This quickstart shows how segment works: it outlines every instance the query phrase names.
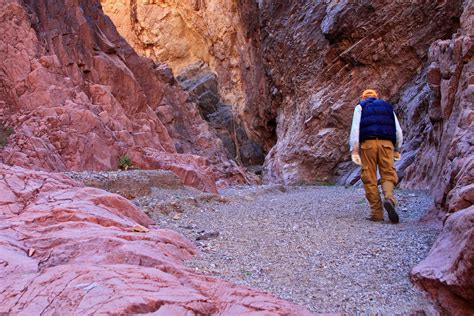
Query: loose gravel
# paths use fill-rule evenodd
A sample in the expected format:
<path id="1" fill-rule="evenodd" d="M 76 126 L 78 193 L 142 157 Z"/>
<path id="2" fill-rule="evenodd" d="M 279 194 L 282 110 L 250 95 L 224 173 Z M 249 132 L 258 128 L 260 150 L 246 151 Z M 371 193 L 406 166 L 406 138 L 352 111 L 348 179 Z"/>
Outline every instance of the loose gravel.
<path id="1" fill-rule="evenodd" d="M 153 196 L 135 202 L 149 212 L 160 227 L 177 230 L 195 242 L 201 253 L 186 264 L 202 273 L 229 280 L 235 283 L 268 291 L 282 298 L 305 306 L 311 311 L 321 313 L 335 312 L 372 314 L 435 313 L 434 308 L 424 296 L 414 288 L 409 279 L 409 271 L 425 257 L 439 232 L 434 225 L 419 221 L 430 206 L 431 200 L 424 192 L 412 191 L 398 191 L 400 223 L 396 225 L 389 223 L 388 218 L 383 224 L 365 220 L 368 206 L 364 198 L 363 189 L 330 186 L 264 187 L 235 188 L 221 192 L 223 196 L 201 195 L 171 202 L 171 211 L 163 212 L 165 202 L 153 200 Z M 153 204 L 161 206 L 154 209 Z"/>

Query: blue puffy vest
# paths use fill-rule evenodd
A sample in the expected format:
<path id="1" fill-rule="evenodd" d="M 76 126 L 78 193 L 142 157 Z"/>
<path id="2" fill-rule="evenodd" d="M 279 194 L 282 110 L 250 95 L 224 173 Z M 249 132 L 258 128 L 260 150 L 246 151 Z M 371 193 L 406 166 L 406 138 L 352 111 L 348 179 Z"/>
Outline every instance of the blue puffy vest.
<path id="1" fill-rule="evenodd" d="M 394 114 L 392 105 L 386 101 L 370 97 L 360 102 L 362 110 L 360 126 L 360 143 L 372 137 L 378 137 L 382 139 L 391 140 L 395 145 L 396 141 L 396 130 Z"/>

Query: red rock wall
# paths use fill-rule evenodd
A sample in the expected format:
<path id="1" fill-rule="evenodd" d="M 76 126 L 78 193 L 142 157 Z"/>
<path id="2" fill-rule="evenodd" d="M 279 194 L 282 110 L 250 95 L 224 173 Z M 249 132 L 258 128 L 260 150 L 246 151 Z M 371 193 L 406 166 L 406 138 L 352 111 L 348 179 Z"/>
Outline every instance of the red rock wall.
<path id="1" fill-rule="evenodd" d="M 212 277 L 196 274 L 194 270 L 184 266 L 182 262 L 195 254 L 196 250 L 192 244 L 175 232 L 150 226 L 152 221 L 125 198 L 97 189 L 84 187 L 62 175 L 32 171 L 0 164 L 0 249 L 0 315 L 67 315 L 106 314 L 123 315 L 149 313 L 160 315 L 203 315 L 220 314 L 224 315 L 261 314 L 284 315 L 310 315 L 308 311 L 260 291 L 234 285 Z"/>
<path id="2" fill-rule="evenodd" d="M 422 185 L 432 188 L 435 199 L 435 211 L 439 210 L 438 217 L 445 217 L 443 230 L 426 259 L 412 270 L 412 280 L 429 293 L 442 311 L 457 315 L 474 315 L 474 131 L 474 1 L 464 1 L 464 11 L 461 17 L 461 26 L 457 33 L 449 40 L 437 40 L 430 48 L 427 80 L 430 90 L 427 117 L 429 118 L 424 136 L 413 162 L 406 170 L 406 185 L 414 187 Z"/>
<path id="3" fill-rule="evenodd" d="M 426 187 L 433 188 L 433 194 L 435 198 L 435 207 L 449 212 L 453 212 L 468 207 L 474 203 L 474 33 L 474 1 L 467 1 L 461 19 L 461 27 L 450 39 L 437 41 L 432 44 L 429 50 L 428 68 L 426 81 L 430 89 L 428 106 L 425 120 L 428 119 L 424 138 L 420 144 L 415 158 L 412 164 L 406 169 L 405 186 L 414 187 Z"/>
<path id="4" fill-rule="evenodd" d="M 14 129 L 6 148 L 0 153 L 5 163 L 38 169 L 55 171 L 74 170 L 101 170 L 116 169 L 119 156 L 127 154 L 133 158 L 133 163 L 142 168 L 161 168 L 174 170 L 188 178 L 194 178 L 197 183 L 187 183 L 215 192 L 214 179 L 222 178 L 221 185 L 226 181 L 245 182 L 244 176 L 233 163 L 226 160 L 221 141 L 210 131 L 206 122 L 201 118 L 195 105 L 187 101 L 187 94 L 177 87 L 168 67 L 138 56 L 128 44 L 119 36 L 110 20 L 104 16 L 98 1 L 84 0 L 68 3 L 49 0 L 20 2 L 12 0 L 1 0 L 2 15 L 0 22 L 3 35 L 0 44 L 0 58 L 4 62 L 0 73 L 2 85 L 0 89 L 1 120 Z M 155 112 L 159 106 L 161 110 L 159 118 Z"/>

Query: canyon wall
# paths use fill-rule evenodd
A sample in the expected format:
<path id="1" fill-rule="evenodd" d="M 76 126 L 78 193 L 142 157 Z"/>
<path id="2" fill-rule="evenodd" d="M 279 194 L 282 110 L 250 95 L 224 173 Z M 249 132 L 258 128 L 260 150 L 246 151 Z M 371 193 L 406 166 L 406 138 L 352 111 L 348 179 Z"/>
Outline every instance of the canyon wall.
<path id="1" fill-rule="evenodd" d="M 278 91 L 273 99 L 273 107 L 277 109 L 277 131 L 278 141 L 267 156 L 265 165 L 267 181 L 281 181 L 287 184 L 330 180 L 342 162 L 349 160 L 348 136 L 354 108 L 362 91 L 368 88 L 375 88 L 383 99 L 390 99 L 398 95 L 402 87 L 424 69 L 429 47 L 435 40 L 448 38 L 456 31 L 462 10 L 462 1 L 430 2 L 406 2 L 404 6 L 392 1 L 360 1 L 356 4 L 348 1 L 331 1 L 324 5 L 311 1 L 300 1 L 289 4 L 282 1 L 263 1 L 261 16 L 265 62 L 270 71 L 271 90 Z"/>
<path id="2" fill-rule="evenodd" d="M 268 101 L 267 85 L 261 57 L 259 20 L 257 2 L 250 0 L 233 0 L 229 1 L 209 0 L 148 0 L 144 1 L 128 0 L 124 1 L 108 0 L 101 0 L 104 12 L 110 16 L 121 34 L 134 48 L 137 52 L 154 60 L 169 64 L 177 77 L 187 66 L 203 61 L 217 77 L 219 93 L 224 103 L 232 106 L 233 111 L 250 137 L 262 145 L 267 152 L 275 142 L 274 125 L 268 122 L 268 112 L 272 111 Z"/>
<path id="3" fill-rule="evenodd" d="M 2 60 L 0 95 L 2 124 L 10 128 L 11 134 L 1 154 L 4 163 L 51 171 L 80 170 L 103 170 L 116 169 L 120 157 L 128 155 L 136 167 L 169 169 L 186 179 L 188 184 L 210 191 L 216 191 L 215 180 L 219 179 L 220 186 L 230 182 L 243 183 L 248 180 L 235 164 L 227 159 L 221 141 L 202 118 L 196 105 L 188 100 L 189 96 L 176 83 L 171 71 L 167 66 L 139 56 L 117 32 L 112 23 L 103 13 L 98 1 L 59 2 L 47 0 L 22 2 L 2 0 L 0 56 Z"/>
<path id="4" fill-rule="evenodd" d="M 419 130 L 416 124 L 424 119 L 425 131 L 418 134 L 419 143 L 412 147 L 418 147 L 413 161 L 405 171 L 406 175 L 404 185 L 408 187 L 417 187 L 432 188 L 436 208 L 452 212 L 468 207 L 474 203 L 474 48 L 474 1 L 466 1 L 461 20 L 461 26 L 451 39 L 434 41 L 429 50 L 428 65 L 426 79 L 427 94 L 411 106 L 407 107 L 408 111 L 419 111 L 424 117 L 405 119 L 405 130 Z M 402 104 L 409 104 L 405 100 L 402 98 Z"/>
<path id="5" fill-rule="evenodd" d="M 427 258 L 412 270 L 412 280 L 428 292 L 440 308 L 450 314 L 463 314 L 468 315 L 474 313 L 474 160 L 474 1 L 465 1 L 459 30 L 449 40 L 438 40 L 431 45 L 429 53 L 429 66 L 427 72 L 428 99 L 423 103 L 428 105 L 424 120 L 428 122 L 417 152 L 413 159 L 413 163 L 406 169 L 405 185 L 413 187 L 425 186 L 431 188 L 435 201 L 436 216 L 443 219 L 444 227 Z"/>
<path id="6" fill-rule="evenodd" d="M 88 314 L 93 313 L 116 314 L 153 313 L 157 315 L 184 314 L 236 314 L 255 313 L 309 315 L 308 311 L 265 293 L 238 286 L 207 276 L 197 274 L 181 263 L 196 253 L 195 247 L 177 233 L 153 227 L 149 217 L 124 198 L 101 190 L 85 187 L 54 171 L 117 169 L 119 158 L 128 155 L 136 166 L 143 168 L 168 169 L 180 176 L 184 183 L 204 190 L 216 192 L 216 179 L 219 184 L 246 182 L 250 179 L 232 162 L 226 159 L 222 143 L 202 118 L 196 105 L 189 101 L 189 95 L 178 86 L 170 70 L 166 66 L 138 56 L 118 34 L 110 20 L 102 13 L 99 2 L 92 0 L 66 1 L 44 0 L 36 1 L 0 0 L 0 59 L 0 108 L 1 158 L 6 164 L 0 163 L 0 253 L 0 314 Z"/>

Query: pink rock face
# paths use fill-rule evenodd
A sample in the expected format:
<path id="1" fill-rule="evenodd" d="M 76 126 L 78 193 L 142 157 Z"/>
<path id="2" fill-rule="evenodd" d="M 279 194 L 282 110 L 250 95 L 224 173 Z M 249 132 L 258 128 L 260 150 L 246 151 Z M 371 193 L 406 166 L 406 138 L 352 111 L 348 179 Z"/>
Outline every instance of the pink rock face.
<path id="1" fill-rule="evenodd" d="M 429 51 L 429 66 L 427 76 L 428 85 L 430 89 L 426 128 L 423 132 L 426 136 L 419 146 L 413 163 L 406 170 L 405 186 L 412 187 L 432 187 L 435 199 L 435 209 L 453 212 L 463 209 L 474 204 L 474 64 L 473 56 L 474 48 L 474 1 L 468 1 L 461 17 L 461 26 L 457 33 L 449 40 L 441 40 L 434 42 Z"/>
<path id="2" fill-rule="evenodd" d="M 98 1 L 88 0 L 73 5 L 49 0 L 34 1 L 0 0 L 2 15 L 0 22 L 3 36 L 0 45 L 0 58 L 3 62 L 1 77 L 3 87 L 0 91 L 0 121 L 13 128 L 13 132 L 1 154 L 4 163 L 42 170 L 60 171 L 73 170 L 105 170 L 116 169 L 119 157 L 126 155 L 134 157 L 133 163 L 140 168 L 155 168 L 164 162 L 155 160 L 167 157 L 167 169 L 176 171 L 185 178 L 186 184 L 196 186 L 209 191 L 216 191 L 214 179 L 236 179 L 238 184 L 246 181 L 239 169 L 227 161 L 221 142 L 200 116 L 196 105 L 187 101 L 187 94 L 180 89 L 162 66 L 137 55 L 119 35 L 110 21 L 102 12 Z M 155 111 L 159 106 L 170 109 L 166 125 L 161 122 Z M 152 156 L 145 158 L 141 156 L 148 151 L 160 152 L 154 160 Z M 202 169 L 202 159 L 207 159 L 206 168 Z M 179 154 L 187 154 L 186 158 L 181 159 Z"/>
<path id="3" fill-rule="evenodd" d="M 431 294 L 432 298 L 444 312 L 450 315 L 474 315 L 474 206 L 462 210 L 450 215 L 445 224 L 443 231 L 435 243 L 427 258 L 415 267 L 412 272 L 412 280 L 422 288 Z"/>
<path id="4" fill-rule="evenodd" d="M 445 313 L 459 315 L 474 315 L 474 154 L 474 28 L 474 1 L 467 1 L 461 19 L 461 27 L 451 40 L 437 41 L 430 48 L 430 65 L 428 69 L 427 79 L 430 90 L 428 133 L 428 141 L 422 143 L 414 159 L 414 163 L 406 170 L 406 186 L 423 186 L 434 187 L 435 204 L 434 215 L 440 217 L 445 216 L 446 210 L 450 213 L 442 232 L 433 247 L 428 257 L 412 270 L 412 279 L 417 285 L 429 292 L 432 298 Z"/>
<path id="5" fill-rule="evenodd" d="M 249 313 L 291 315 L 308 315 L 308 311 L 273 297 L 266 293 L 238 286 L 210 277 L 199 275 L 182 265 L 182 261 L 194 255 L 196 250 L 192 244 L 173 231 L 157 229 L 146 215 L 122 197 L 97 189 L 83 187 L 65 176 L 41 172 L 36 172 L 0 164 L 0 254 L 0 314 L 49 315 L 61 314 L 65 315 L 154 313 L 158 315 L 211 314 L 233 315 Z"/>

